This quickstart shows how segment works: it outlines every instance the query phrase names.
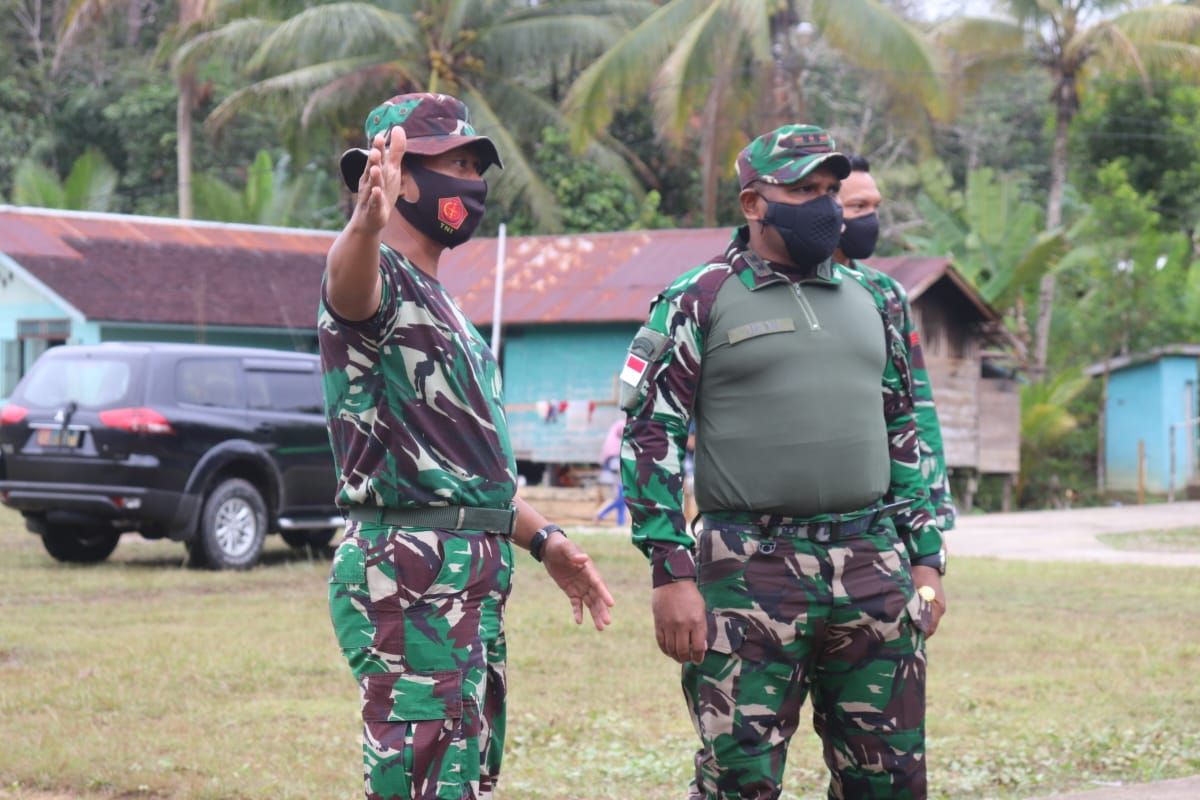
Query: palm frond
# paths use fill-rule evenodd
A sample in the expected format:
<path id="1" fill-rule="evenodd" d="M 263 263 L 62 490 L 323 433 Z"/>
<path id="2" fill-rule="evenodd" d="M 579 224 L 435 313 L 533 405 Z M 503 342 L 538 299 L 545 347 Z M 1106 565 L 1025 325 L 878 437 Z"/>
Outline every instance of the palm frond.
<path id="1" fill-rule="evenodd" d="M 772 59 L 770 16 L 768 5 L 760 0 L 726 0 L 725 4 L 730 17 L 749 44 L 752 57 L 756 62 L 765 63 Z"/>
<path id="2" fill-rule="evenodd" d="M 414 91 L 427 83 L 427 77 L 412 74 L 401 64 L 396 61 L 383 64 L 373 64 L 346 74 L 313 91 L 305 102 L 300 115 L 300 125 L 307 128 L 315 119 L 333 116 L 359 105 L 368 108 L 382 96 L 394 91 Z"/>
<path id="3" fill-rule="evenodd" d="M 1010 20 L 980 17 L 954 17 L 933 27 L 930 32 L 930 38 L 939 46 L 950 50 L 968 61 L 985 61 L 996 57 L 1005 58 L 1017 53 L 1024 55 L 1026 32 L 1020 25 Z"/>
<path id="4" fill-rule="evenodd" d="M 1063 59 L 1068 63 L 1082 64 L 1094 58 L 1110 70 L 1135 70 L 1145 81 L 1148 76 L 1137 46 L 1123 30 L 1110 21 L 1105 21 L 1096 24 L 1067 42 L 1063 50 Z"/>
<path id="5" fill-rule="evenodd" d="M 512 127 L 540 130 L 548 126 L 565 131 L 569 125 L 561 110 L 538 94 L 510 79 L 489 83 L 486 90 L 495 107 L 504 109 L 506 122 Z M 631 168 L 631 164 L 640 163 L 623 146 L 609 138 L 605 140 L 592 140 L 583 152 L 583 156 L 605 171 L 618 175 L 627 185 L 632 193 L 640 197 L 643 193 L 640 185 Z"/>
<path id="6" fill-rule="evenodd" d="M 265 103 L 277 106 L 289 116 L 298 114 L 308 96 L 313 92 L 347 75 L 379 63 L 378 58 L 367 56 L 322 63 L 294 70 L 262 80 L 238 90 L 223 100 L 208 116 L 204 125 L 210 133 L 216 133 L 238 113 L 253 105 Z"/>
<path id="7" fill-rule="evenodd" d="M 199 173 L 193 176 L 192 186 L 193 202 L 193 213 L 196 218 L 224 222 L 254 222 L 245 206 L 243 195 L 230 185 L 211 175 L 204 173 Z"/>
<path id="8" fill-rule="evenodd" d="M 111 209 L 119 179 L 119 174 L 98 149 L 89 148 L 76 159 L 63 185 L 64 199 L 67 207 L 80 210 L 105 211 Z"/>
<path id="9" fill-rule="evenodd" d="M 512 133 L 493 109 L 480 91 L 470 84 L 463 84 L 461 98 L 469 105 L 476 128 L 494 140 L 506 164 L 502 176 L 495 181 L 495 189 L 498 197 L 510 201 L 521 199 L 544 232 L 554 232 L 561 229 L 561 215 L 554 195 L 541 179 L 522 151 Z"/>
<path id="10" fill-rule="evenodd" d="M 15 204 L 59 209 L 66 208 L 65 195 L 60 179 L 52 170 L 33 160 L 24 160 L 17 166 L 13 179 L 12 199 Z"/>
<path id="11" fill-rule="evenodd" d="M 372 4 L 360 2 L 341 2 L 312 7 L 283 21 L 262 44 L 245 67 L 252 74 L 267 71 L 275 72 L 310 65 L 315 57 L 327 61 L 367 54 L 377 54 L 376 60 L 391 60 L 419 41 L 419 31 L 408 16 L 392 12 Z"/>
<path id="12" fill-rule="evenodd" d="M 243 63 L 253 54 L 279 25 L 278 21 L 259 18 L 243 18 L 231 21 L 211 31 L 203 32 L 191 37 L 175 51 L 171 59 L 171 73 L 173 78 L 196 69 L 203 63 L 217 57 L 235 64 Z"/>
<path id="13" fill-rule="evenodd" d="M 482 32 L 477 44 L 479 54 L 490 67 L 503 63 L 543 63 L 547 60 L 576 54 L 588 57 L 599 54 L 618 41 L 627 29 L 619 19 L 606 19 L 588 15 L 562 15 L 544 16 L 504 21 Z"/>
<path id="14" fill-rule="evenodd" d="M 614 110 L 620 103 L 636 102 L 648 89 L 663 60 L 676 44 L 679 36 L 689 23 L 715 0 L 669 0 L 624 36 L 585 70 L 572 85 L 564 102 L 564 109 L 572 123 L 571 136 L 575 146 L 581 146 L 598 131 L 606 128 L 611 121 Z"/>
<path id="15" fill-rule="evenodd" d="M 1132 10 L 1118 16 L 1113 20 L 1113 24 L 1120 29 L 1133 41 L 1140 43 L 1162 41 L 1172 41 L 1194 43 L 1200 38 L 1200 6 L 1192 5 L 1171 5 L 1159 4 L 1154 6 Z"/>
<path id="16" fill-rule="evenodd" d="M 946 119 L 950 110 L 949 94 L 943 77 L 945 66 L 937 53 L 918 30 L 878 0 L 819 0 L 813 3 L 814 22 L 825 40 L 838 49 L 848 62 L 861 68 L 879 70 L 884 83 L 894 91 L 917 102 L 935 119 Z"/>
<path id="17" fill-rule="evenodd" d="M 51 68 L 52 74 L 57 73 L 61 66 L 64 55 L 71 50 L 75 42 L 82 33 L 92 26 L 112 8 L 120 4 L 120 0 L 72 0 L 63 15 L 57 38 L 55 53 Z"/>
<path id="18" fill-rule="evenodd" d="M 712 67 L 713 27 L 724 18 L 720 3 L 712 3 L 708 9 L 689 24 L 654 79 L 651 92 L 655 110 L 655 118 L 659 131 L 677 146 L 681 146 L 687 131 L 689 118 L 696 110 L 695 97 L 700 94 L 707 94 L 709 90 L 707 78 L 711 77 Z M 719 47 L 736 47 L 735 42 L 725 41 Z"/>

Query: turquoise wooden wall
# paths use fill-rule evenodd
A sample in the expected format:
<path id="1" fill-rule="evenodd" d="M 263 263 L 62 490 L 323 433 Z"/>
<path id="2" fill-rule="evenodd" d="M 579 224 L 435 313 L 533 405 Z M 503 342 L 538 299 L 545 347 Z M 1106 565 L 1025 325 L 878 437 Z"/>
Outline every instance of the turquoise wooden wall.
<path id="1" fill-rule="evenodd" d="M 629 345 L 638 328 L 637 324 L 608 325 L 547 325 L 505 330 L 501 345 L 506 401 L 513 444 L 518 459 L 549 463 L 597 463 L 604 436 L 614 419 L 622 415 L 617 406 L 617 376 Z M 554 404 L 556 414 L 549 420 L 539 413 L 539 404 Z M 557 407 L 564 403 L 566 407 L 560 414 Z"/>

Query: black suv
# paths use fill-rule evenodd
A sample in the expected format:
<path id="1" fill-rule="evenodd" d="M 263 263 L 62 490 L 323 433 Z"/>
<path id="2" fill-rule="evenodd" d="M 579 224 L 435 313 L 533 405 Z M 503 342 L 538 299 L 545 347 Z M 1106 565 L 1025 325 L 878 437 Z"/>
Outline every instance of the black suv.
<path id="1" fill-rule="evenodd" d="M 22 513 L 28 530 L 41 536 L 47 552 L 62 562 L 98 562 L 111 555 L 123 531 L 139 531 L 145 538 L 168 538 L 186 543 L 192 565 L 238 569 L 251 567 L 259 560 L 266 532 L 278 530 L 291 546 L 327 546 L 342 521 L 334 504 L 335 474 L 322 408 L 319 362 L 315 355 L 260 349 L 174 344 L 113 343 L 90 346 L 60 346 L 47 351 L 23 378 L 0 413 L 0 501 Z"/>

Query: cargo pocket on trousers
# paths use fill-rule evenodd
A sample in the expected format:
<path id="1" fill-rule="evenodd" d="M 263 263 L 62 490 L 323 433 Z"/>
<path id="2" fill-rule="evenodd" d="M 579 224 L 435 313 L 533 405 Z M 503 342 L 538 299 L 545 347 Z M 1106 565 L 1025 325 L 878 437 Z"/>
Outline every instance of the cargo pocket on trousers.
<path id="1" fill-rule="evenodd" d="M 707 646 L 708 650 L 726 655 L 734 654 L 740 649 L 745 639 L 745 630 L 748 622 L 743 618 L 707 612 Z"/>
<path id="2" fill-rule="evenodd" d="M 906 610 L 913 624 L 922 635 L 927 635 L 932 627 L 933 611 L 932 603 L 921 597 L 918 592 L 914 591 L 906 606 Z"/>
<path id="3" fill-rule="evenodd" d="M 328 583 L 330 615 L 336 637 L 343 652 L 348 656 L 354 652 L 360 652 L 371 646 L 373 637 L 373 626 L 369 614 L 370 599 L 366 579 L 365 555 L 361 546 L 353 539 L 345 539 L 338 547 L 335 553 Z"/>
<path id="4" fill-rule="evenodd" d="M 458 669 L 426 673 L 405 672 L 369 674 L 363 677 L 360 685 L 367 746 L 376 750 L 376 763 L 391 762 L 401 753 L 410 788 L 408 796 L 416 800 L 459 800 L 470 782 L 478 779 L 479 759 L 477 738 L 465 736 L 463 722 L 462 673 Z"/>

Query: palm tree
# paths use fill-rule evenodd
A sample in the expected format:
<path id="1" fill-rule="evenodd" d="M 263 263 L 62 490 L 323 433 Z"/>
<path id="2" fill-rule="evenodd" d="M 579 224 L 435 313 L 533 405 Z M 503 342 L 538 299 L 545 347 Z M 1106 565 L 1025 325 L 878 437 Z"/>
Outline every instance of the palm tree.
<path id="1" fill-rule="evenodd" d="M 517 143 L 523 134 L 540 132 L 546 125 L 565 126 L 559 109 L 536 91 L 538 78 L 573 69 L 609 46 L 652 8 L 651 3 L 622 0 L 529 3 L 512 0 L 386 0 L 377 4 L 349 0 L 316 6 L 295 2 L 278 3 L 273 13 L 230 19 L 215 29 L 196 35 L 175 54 L 174 68 L 181 72 L 215 56 L 243 63 L 252 82 L 223 100 L 212 113 L 207 124 L 215 131 L 244 109 L 264 105 L 281 110 L 281 118 L 306 127 L 321 120 L 345 130 L 382 97 L 404 91 L 440 91 L 455 94 L 468 103 L 477 129 L 493 138 L 504 155 L 506 169 L 495 185 L 499 198 L 510 202 L 520 196 L 542 228 L 556 230 L 560 219 L 553 196 Z M 593 145 L 590 156 L 633 181 L 627 163 L 610 148 Z M 243 6 L 229 1 L 227 7 L 236 10 Z"/>
<path id="2" fill-rule="evenodd" d="M 892 91 L 896 107 L 919 108 L 936 117 L 946 113 L 948 106 L 936 54 L 926 43 L 919 31 L 877 0 L 668 0 L 587 68 L 574 83 L 564 103 L 577 146 L 607 127 L 616 109 L 636 103 L 649 92 L 653 100 L 656 126 L 666 140 L 679 148 L 696 135 L 700 140 L 705 225 L 715 224 L 717 180 L 722 169 L 748 138 L 802 115 L 804 99 L 796 72 L 803 67 L 801 56 L 814 31 L 853 65 L 875 70 Z"/>
<path id="3" fill-rule="evenodd" d="M 960 76 L 964 87 L 970 89 L 1004 69 L 1033 61 L 1048 72 L 1053 82 L 1054 138 L 1045 221 L 1047 231 L 1057 230 L 1062 224 L 1063 193 L 1066 182 L 1068 136 L 1070 125 L 1079 108 L 1080 93 L 1089 77 L 1101 72 L 1135 72 L 1144 79 L 1158 69 L 1200 69 L 1200 47 L 1194 45 L 1200 35 L 1200 7 L 1163 4 L 1133 8 L 1111 17 L 1107 12 L 1129 7 L 1130 3 L 1113 0 L 1007 0 L 1011 19 L 953 18 L 934 31 L 934 38 L 950 50 L 957 65 L 952 74 Z M 1033 377 L 1039 380 L 1045 375 L 1056 282 L 1054 271 L 1047 271 L 1040 281 L 1033 370 Z"/>

